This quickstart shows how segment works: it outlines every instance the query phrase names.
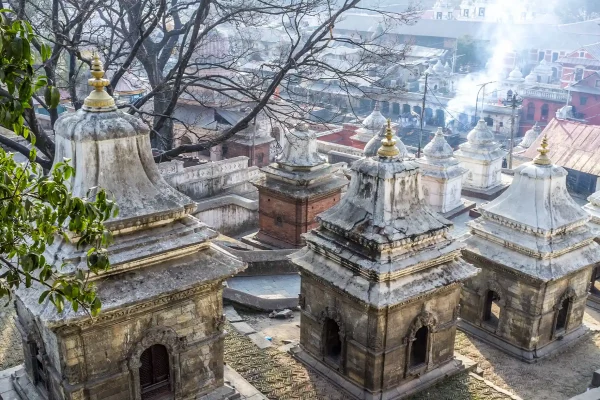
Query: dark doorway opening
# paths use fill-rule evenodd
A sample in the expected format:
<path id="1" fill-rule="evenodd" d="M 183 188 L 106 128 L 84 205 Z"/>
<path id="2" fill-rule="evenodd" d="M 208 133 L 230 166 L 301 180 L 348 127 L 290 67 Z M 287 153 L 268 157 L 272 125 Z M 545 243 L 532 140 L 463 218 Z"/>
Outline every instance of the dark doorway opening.
<path id="1" fill-rule="evenodd" d="M 556 331 L 562 331 L 566 329 L 567 322 L 568 318 L 568 314 L 570 303 L 570 299 L 564 299 L 559 310 L 556 322 Z"/>
<path id="2" fill-rule="evenodd" d="M 429 327 L 424 326 L 417 330 L 415 335 L 415 339 L 412 344 L 411 350 L 410 361 L 410 367 L 415 367 L 426 363 L 428 339 Z"/>
<path id="3" fill-rule="evenodd" d="M 336 362 L 339 362 L 341 357 L 342 345 L 340 337 L 340 333 L 338 324 L 332 319 L 328 318 L 325 321 L 325 344 L 324 342 L 325 356 L 331 359 Z"/>
<path id="4" fill-rule="evenodd" d="M 140 357 L 141 365 L 139 371 L 142 399 L 145 400 L 151 400 L 169 398 L 171 391 L 169 381 L 169 359 L 168 352 L 165 346 L 159 344 L 155 344 L 144 351 Z"/>
<path id="5" fill-rule="evenodd" d="M 34 383 L 42 387 L 47 390 L 48 389 L 47 382 L 47 372 L 44 365 L 42 355 L 39 348 L 35 342 L 31 342 L 30 345 L 30 353 L 32 357 L 32 362 L 34 377 Z"/>
<path id="6" fill-rule="evenodd" d="M 599 297 L 600 293 L 600 281 L 599 283 L 600 277 L 600 267 L 596 267 L 592 270 L 591 285 L 591 290 L 590 288 L 591 293 Z"/>
<path id="7" fill-rule="evenodd" d="M 485 304 L 483 320 L 490 325 L 497 328 L 499 322 L 500 310 L 499 302 L 500 298 L 498 294 L 494 290 L 489 290 L 486 296 L 486 302 Z"/>

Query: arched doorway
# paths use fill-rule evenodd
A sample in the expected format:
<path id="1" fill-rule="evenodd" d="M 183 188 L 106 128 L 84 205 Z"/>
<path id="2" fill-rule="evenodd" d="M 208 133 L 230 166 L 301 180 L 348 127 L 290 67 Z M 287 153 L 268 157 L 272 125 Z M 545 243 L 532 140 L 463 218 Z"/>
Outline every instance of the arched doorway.
<path id="1" fill-rule="evenodd" d="M 500 317 L 500 304 L 499 306 L 500 296 L 494 290 L 488 290 L 486 297 L 484 307 L 483 321 L 489 325 L 495 328 L 498 326 Z"/>
<path id="2" fill-rule="evenodd" d="M 415 334 L 415 337 L 411 347 L 409 368 L 413 368 L 426 363 L 427 359 L 428 338 L 429 334 L 429 328 L 425 326 L 420 327 Z"/>
<path id="3" fill-rule="evenodd" d="M 403 104 L 402 107 L 402 112 L 403 114 L 407 114 L 411 112 L 411 108 L 409 104 Z"/>
<path id="4" fill-rule="evenodd" d="M 341 359 L 342 349 L 342 344 L 340 336 L 340 329 L 338 324 L 334 320 L 330 318 L 326 318 L 324 324 L 324 356 L 329 359 L 335 362 L 335 363 L 339 363 Z"/>
<path id="5" fill-rule="evenodd" d="M 571 298 L 566 298 L 561 302 L 558 314 L 556 319 L 555 332 L 559 333 L 566 330 L 570 308 Z"/>
<path id="6" fill-rule="evenodd" d="M 531 102 L 527 105 L 526 119 L 530 121 L 535 119 L 535 104 Z"/>
<path id="7" fill-rule="evenodd" d="M 141 365 L 139 370 L 141 397 L 144 400 L 148 400 L 161 398 L 171 392 L 170 383 L 170 373 L 169 358 L 168 351 L 164 345 L 156 344 L 146 349 L 141 355 L 140 358 Z"/>

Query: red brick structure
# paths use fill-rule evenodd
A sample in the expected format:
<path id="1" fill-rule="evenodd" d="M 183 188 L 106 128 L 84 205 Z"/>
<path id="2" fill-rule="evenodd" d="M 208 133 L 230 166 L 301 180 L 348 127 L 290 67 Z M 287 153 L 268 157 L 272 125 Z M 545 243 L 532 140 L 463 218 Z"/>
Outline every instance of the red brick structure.
<path id="1" fill-rule="evenodd" d="M 302 234 L 318 225 L 316 216 L 339 202 L 342 189 L 348 183 L 346 179 L 334 176 L 338 168 L 327 163 L 317 152 L 316 136 L 310 132 L 305 124 L 299 124 L 294 131 L 287 135 L 288 143 L 281 158 L 277 162 L 263 168 L 264 178 L 254 183 L 259 191 L 259 231 L 254 238 L 269 246 L 277 248 L 301 248 L 304 244 Z"/>
<path id="2" fill-rule="evenodd" d="M 245 129 L 237 133 L 231 140 L 227 142 L 227 147 L 226 158 L 232 158 L 242 156 L 249 157 L 249 166 L 255 166 L 262 167 L 270 164 L 272 160 L 271 157 L 271 148 L 274 144 L 275 138 L 271 136 L 270 132 L 264 129 L 257 123 L 255 129 L 255 124 L 251 124 Z"/>

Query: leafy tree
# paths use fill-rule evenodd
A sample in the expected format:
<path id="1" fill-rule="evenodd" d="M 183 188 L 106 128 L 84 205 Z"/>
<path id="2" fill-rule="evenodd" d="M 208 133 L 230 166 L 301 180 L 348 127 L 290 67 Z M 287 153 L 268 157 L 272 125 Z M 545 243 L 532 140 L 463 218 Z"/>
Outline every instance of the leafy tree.
<path id="1" fill-rule="evenodd" d="M 469 35 L 465 35 L 457 39 L 457 66 L 459 67 L 464 65 L 479 66 L 484 66 L 489 58 L 489 49 L 488 51 L 489 44 L 481 40 L 477 40 Z"/>
<path id="2" fill-rule="evenodd" d="M 69 189 L 68 182 L 75 172 L 67 160 L 55 164 L 50 174 L 46 175 L 38 163 L 35 146 L 29 152 L 29 162 L 18 163 L 11 154 L 0 148 L 0 298 L 10 298 L 12 291 L 23 286 L 28 289 L 34 285 L 43 285 L 45 289 L 39 299 L 40 303 L 47 299 L 53 303 L 59 312 L 63 310 L 65 302 L 69 302 L 75 311 L 82 307 L 93 315 L 98 314 L 101 304 L 89 279 L 92 273 L 96 274 L 110 267 L 106 249 L 111 239 L 110 233 L 104 226 L 104 221 L 116 215 L 117 207 L 102 189 L 92 189 L 86 198 L 75 197 Z M 32 97 L 36 91 L 45 90 L 47 104 L 54 108 L 58 103 L 57 89 L 47 85 L 45 76 L 36 76 L 33 66 L 34 58 L 30 49 L 36 38 L 30 25 L 23 21 L 10 21 L 6 15 L 6 10 L 0 10 L 0 91 L 4 92 L 0 100 L 0 124 L 27 138 L 35 145 L 35 139 L 26 125 L 23 114 L 32 108 Z M 59 234 L 66 240 L 77 239 L 78 247 L 89 247 L 87 254 L 87 269 L 66 273 L 61 271 L 63 266 L 45 257 L 45 252 L 55 241 Z M 47 47 L 41 47 L 44 59 L 49 56 Z"/>
<path id="3" fill-rule="evenodd" d="M 555 9 L 555 12 L 563 22 L 568 23 L 593 19 L 600 17 L 600 2 L 597 0 L 572 0 L 564 2 L 559 2 Z"/>

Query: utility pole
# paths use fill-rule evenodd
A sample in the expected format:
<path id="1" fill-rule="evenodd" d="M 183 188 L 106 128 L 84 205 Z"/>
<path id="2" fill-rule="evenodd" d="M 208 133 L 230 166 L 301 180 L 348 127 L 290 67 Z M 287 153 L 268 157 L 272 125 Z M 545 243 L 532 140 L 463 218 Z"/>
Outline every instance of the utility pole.
<path id="1" fill-rule="evenodd" d="M 513 162 L 513 147 L 515 128 L 516 109 L 518 104 L 519 106 L 521 102 L 518 97 L 516 91 L 512 97 L 511 102 L 511 106 L 512 110 L 511 115 L 511 131 L 509 147 L 509 151 L 508 168 L 512 170 Z"/>
<path id="2" fill-rule="evenodd" d="M 419 140 L 418 147 L 417 158 L 421 157 L 422 138 L 423 130 L 423 121 L 425 109 L 426 101 L 427 88 L 428 88 L 427 84 L 428 80 L 428 75 L 426 72 L 425 76 L 425 80 L 424 93 L 422 101 L 422 106 L 420 120 L 420 125 Z"/>

